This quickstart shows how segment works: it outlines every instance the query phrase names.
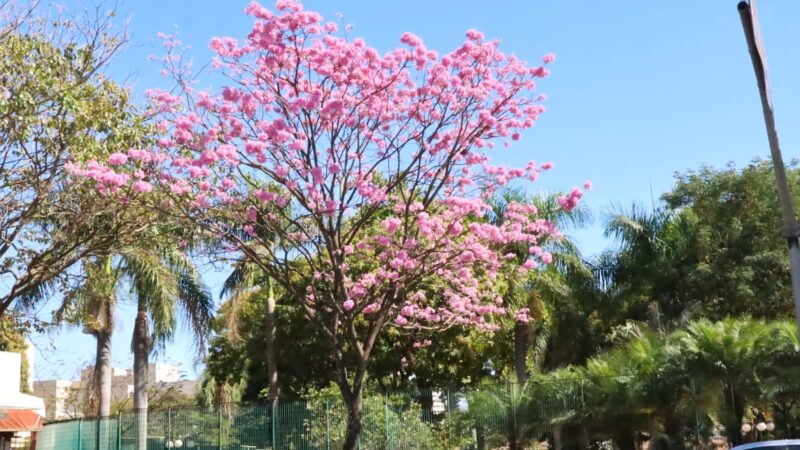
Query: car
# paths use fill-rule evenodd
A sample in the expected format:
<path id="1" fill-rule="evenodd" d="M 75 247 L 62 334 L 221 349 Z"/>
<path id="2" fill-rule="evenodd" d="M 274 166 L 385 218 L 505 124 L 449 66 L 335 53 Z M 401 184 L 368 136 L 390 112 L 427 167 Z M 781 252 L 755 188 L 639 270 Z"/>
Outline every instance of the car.
<path id="1" fill-rule="evenodd" d="M 740 445 L 730 450 L 754 450 L 758 449 L 769 450 L 800 450 L 800 439 L 787 439 L 785 440 L 778 440 L 764 441 Z"/>

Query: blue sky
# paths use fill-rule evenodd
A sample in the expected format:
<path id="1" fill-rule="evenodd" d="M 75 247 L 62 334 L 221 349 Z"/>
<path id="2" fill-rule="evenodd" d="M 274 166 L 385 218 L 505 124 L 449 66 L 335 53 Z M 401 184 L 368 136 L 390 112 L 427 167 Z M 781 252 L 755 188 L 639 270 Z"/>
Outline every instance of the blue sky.
<path id="1" fill-rule="evenodd" d="M 595 225 L 571 232 L 589 257 L 611 244 L 602 235 L 603 218 L 610 207 L 623 207 L 636 201 L 647 206 L 672 186 L 674 173 L 707 164 L 719 167 L 731 161 L 742 167 L 755 157 L 768 157 L 768 149 L 755 82 L 734 0 L 647 2 L 639 0 L 593 1 L 481 0 L 307 0 L 305 6 L 333 20 L 337 12 L 344 14 L 343 22 L 355 24 L 350 36 L 362 37 L 382 53 L 398 46 L 401 33 L 411 31 L 424 39 L 427 47 L 445 53 L 460 44 L 467 29 L 474 28 L 502 41 L 502 49 L 534 64 L 548 51 L 558 55 L 550 77 L 539 83 L 539 90 L 548 95 L 547 112 L 511 151 L 498 152 L 493 160 L 514 166 L 532 159 L 553 162 L 556 167 L 528 188 L 530 192 L 564 190 L 590 179 L 595 187 L 584 199 L 595 215 Z M 156 32 L 178 32 L 182 41 L 191 46 L 197 66 L 209 60 L 207 44 L 212 36 L 245 37 L 252 22 L 243 13 L 246 1 L 130 0 L 121 6 L 117 16 L 130 18 L 131 45 L 114 60 L 109 73 L 140 95 L 146 88 L 165 85 L 156 65 L 147 60 L 148 55 L 162 52 Z M 800 85 L 796 81 L 800 68 L 800 2 L 762 0 L 759 4 L 762 31 L 768 56 L 777 123 L 785 160 L 797 157 L 800 140 Z M 94 356 L 94 341 L 76 330 L 36 337 L 36 379 L 70 378 Z M 190 336 L 184 329 L 156 360 L 181 364 L 192 379 L 203 369 L 196 365 Z M 120 310 L 114 345 L 114 363 L 120 367 L 131 367 L 130 342 L 134 309 L 126 302 Z M 219 290 L 220 274 L 209 270 L 204 276 L 216 294 Z M 95 7 L 95 1 L 66 1 L 70 11 Z"/>

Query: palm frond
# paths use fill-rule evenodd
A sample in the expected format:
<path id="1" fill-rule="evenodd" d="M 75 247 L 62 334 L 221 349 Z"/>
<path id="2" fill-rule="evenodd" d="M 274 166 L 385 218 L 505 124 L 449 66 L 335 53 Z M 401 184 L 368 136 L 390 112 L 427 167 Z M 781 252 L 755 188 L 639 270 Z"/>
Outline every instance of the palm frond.
<path id="1" fill-rule="evenodd" d="M 131 290 L 137 299 L 138 309 L 147 311 L 151 319 L 152 335 L 153 342 L 158 350 L 173 337 L 176 321 L 174 311 L 174 301 L 179 296 L 178 277 L 164 262 L 158 253 L 152 250 L 145 251 L 137 249 L 129 252 L 125 255 L 127 264 L 124 270 L 131 282 Z"/>
<path id="2" fill-rule="evenodd" d="M 166 251 L 162 251 L 160 256 L 164 266 L 174 277 L 176 284 L 176 293 L 172 299 L 171 306 L 174 311 L 176 305 L 183 313 L 186 325 L 192 331 L 198 351 L 202 351 L 206 344 L 211 320 L 213 316 L 214 302 L 210 291 L 202 282 L 200 275 L 191 259 L 177 248 L 171 247 Z"/>
<path id="3" fill-rule="evenodd" d="M 36 284 L 25 291 L 18 297 L 15 305 L 15 309 L 23 312 L 28 311 L 50 298 L 56 291 L 58 279 L 54 277 L 50 279 Z"/>

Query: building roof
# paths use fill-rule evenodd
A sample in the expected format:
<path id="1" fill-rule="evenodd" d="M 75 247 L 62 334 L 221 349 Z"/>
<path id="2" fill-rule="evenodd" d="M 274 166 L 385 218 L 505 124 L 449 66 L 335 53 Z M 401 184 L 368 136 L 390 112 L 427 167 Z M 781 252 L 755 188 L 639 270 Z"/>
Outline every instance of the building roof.
<path id="1" fill-rule="evenodd" d="M 43 425 L 43 417 L 34 411 L 28 410 L 8 410 L 0 413 L 0 432 L 36 431 L 42 430 Z"/>
<path id="2" fill-rule="evenodd" d="M 15 410 L 23 410 L 44 411 L 44 399 L 42 398 L 18 392 L 4 392 L 0 398 L 0 412 Z"/>

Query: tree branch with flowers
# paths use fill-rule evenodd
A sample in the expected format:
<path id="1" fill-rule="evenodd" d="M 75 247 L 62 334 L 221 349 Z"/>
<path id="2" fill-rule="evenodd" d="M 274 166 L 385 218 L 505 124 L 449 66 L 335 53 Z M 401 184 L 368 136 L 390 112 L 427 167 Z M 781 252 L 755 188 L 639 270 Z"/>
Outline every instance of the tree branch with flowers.
<path id="1" fill-rule="evenodd" d="M 544 111 L 534 80 L 549 75 L 545 66 L 528 66 L 477 31 L 469 30 L 464 44 L 444 56 L 426 48 L 421 39 L 407 32 L 401 38 L 403 46 L 383 55 L 360 39 L 340 37 L 337 25 L 291 1 L 279 0 L 273 12 L 254 2 L 245 11 L 256 20 L 245 41 L 215 37 L 209 46 L 217 54 L 211 66 L 226 77 L 228 85 L 216 92 L 201 90 L 190 84 L 172 52 L 165 59 L 172 74 L 182 82 L 180 95 L 157 90 L 149 92 L 161 135 L 155 148 L 112 155 L 107 161 L 69 166 L 74 176 L 92 182 L 103 196 L 140 202 L 189 219 L 287 289 L 301 276 L 309 279 L 304 296 L 297 296 L 309 319 L 322 332 L 331 351 L 332 369 L 348 409 L 347 450 L 354 449 L 361 426 L 362 396 L 370 353 L 387 326 L 413 331 L 461 326 L 492 330 L 494 315 L 521 313 L 506 310 L 495 288 L 496 275 L 514 263 L 521 272 L 545 263 L 539 243 L 546 237 L 558 237 L 558 229 L 538 216 L 534 206 L 511 202 L 502 225 L 486 220 L 492 193 L 515 180 L 534 180 L 551 165 L 531 162 L 521 169 L 491 164 L 488 153 L 511 150 L 495 149 L 498 143 L 510 148 Z M 514 255 L 503 254 L 510 244 L 529 246 L 529 256 L 521 265 Z M 577 188 L 560 200 L 562 208 L 573 209 L 584 192 Z"/>

